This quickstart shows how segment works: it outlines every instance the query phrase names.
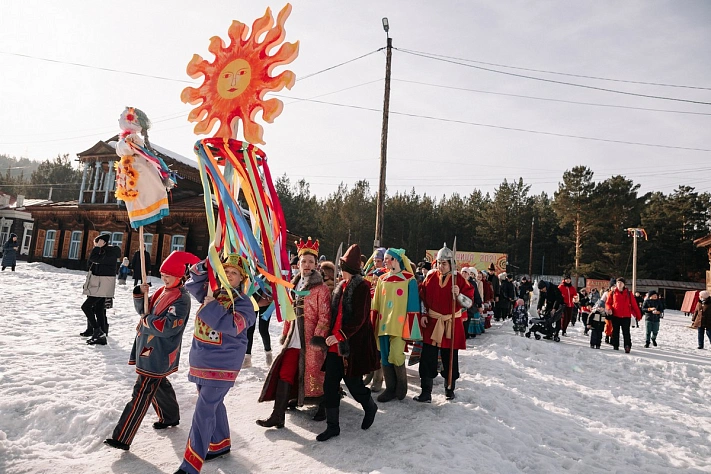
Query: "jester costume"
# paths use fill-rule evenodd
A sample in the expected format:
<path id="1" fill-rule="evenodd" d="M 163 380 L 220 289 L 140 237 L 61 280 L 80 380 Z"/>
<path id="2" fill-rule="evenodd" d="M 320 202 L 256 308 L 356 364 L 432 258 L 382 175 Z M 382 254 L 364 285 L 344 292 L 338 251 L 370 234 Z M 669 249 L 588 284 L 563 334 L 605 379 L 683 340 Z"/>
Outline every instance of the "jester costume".
<path id="1" fill-rule="evenodd" d="M 387 402 L 396 397 L 401 400 L 407 395 L 407 382 L 404 351 L 405 339 L 419 339 L 418 320 L 420 305 L 416 280 L 411 272 L 411 265 L 403 249 L 390 248 L 386 252 L 386 264 L 391 270 L 378 278 L 371 307 L 371 318 L 374 323 L 374 328 L 380 354 L 386 386 L 386 390 L 378 396 L 378 402 Z"/>

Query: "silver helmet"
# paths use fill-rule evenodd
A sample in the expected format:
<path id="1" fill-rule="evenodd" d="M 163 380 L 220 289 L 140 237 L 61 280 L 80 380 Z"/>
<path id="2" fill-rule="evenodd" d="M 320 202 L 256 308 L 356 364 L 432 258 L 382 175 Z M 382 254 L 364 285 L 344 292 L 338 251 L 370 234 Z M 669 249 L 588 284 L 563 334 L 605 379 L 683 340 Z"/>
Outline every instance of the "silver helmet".
<path id="1" fill-rule="evenodd" d="M 448 261 L 451 266 L 454 260 L 454 254 L 452 250 L 447 247 L 446 243 L 444 243 L 444 246 L 438 252 L 436 256 L 437 261 L 444 260 Z"/>

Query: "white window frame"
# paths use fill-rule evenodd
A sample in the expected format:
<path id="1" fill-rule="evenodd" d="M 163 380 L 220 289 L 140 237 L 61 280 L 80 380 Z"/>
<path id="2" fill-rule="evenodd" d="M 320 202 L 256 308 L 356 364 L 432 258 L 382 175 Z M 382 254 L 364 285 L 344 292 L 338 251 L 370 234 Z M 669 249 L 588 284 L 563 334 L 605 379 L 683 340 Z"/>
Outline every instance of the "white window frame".
<path id="1" fill-rule="evenodd" d="M 31 242 L 33 226 L 33 223 L 29 222 L 23 223 L 24 231 L 21 250 L 21 255 L 29 255 L 30 246 Z"/>
<path id="2" fill-rule="evenodd" d="M 118 248 L 122 248 L 123 238 L 123 233 L 121 232 L 114 232 L 112 233 L 111 234 L 111 238 L 110 245 L 114 245 L 120 247 Z"/>
<path id="3" fill-rule="evenodd" d="M 173 235 L 171 239 L 171 252 L 174 251 L 184 251 L 185 249 L 186 237 L 183 235 Z M 182 239 L 182 243 L 178 243 L 179 239 Z"/>
<path id="4" fill-rule="evenodd" d="M 53 254 L 57 231 L 55 230 L 47 230 L 45 237 L 45 240 L 43 250 L 43 258 L 53 258 Z M 52 237 L 50 240 L 50 236 Z"/>
<path id="5" fill-rule="evenodd" d="M 152 255 L 152 249 L 153 241 L 154 237 L 153 234 L 148 233 L 144 233 L 143 235 L 144 239 L 144 248 L 148 253 Z"/>
<path id="6" fill-rule="evenodd" d="M 4 218 L 0 219 L 0 247 L 2 247 L 9 238 L 10 233 L 12 228 L 13 220 Z"/>
<path id="7" fill-rule="evenodd" d="M 70 242 L 68 255 L 68 259 L 77 260 L 79 259 L 81 243 L 81 239 L 82 233 L 81 231 L 72 231 L 70 238 Z M 76 235 L 77 239 L 74 239 Z"/>

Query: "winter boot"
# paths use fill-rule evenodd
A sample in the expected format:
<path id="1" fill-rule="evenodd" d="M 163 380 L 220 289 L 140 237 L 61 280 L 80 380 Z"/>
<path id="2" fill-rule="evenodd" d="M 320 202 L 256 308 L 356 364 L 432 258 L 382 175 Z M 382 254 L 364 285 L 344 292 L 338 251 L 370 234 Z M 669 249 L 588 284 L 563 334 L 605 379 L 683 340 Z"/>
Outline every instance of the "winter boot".
<path id="1" fill-rule="evenodd" d="M 431 399 L 431 395 L 433 384 L 433 378 L 421 378 L 421 390 L 422 390 L 421 394 L 414 397 L 414 401 L 425 403 L 431 403 L 432 397 Z"/>
<path id="2" fill-rule="evenodd" d="M 396 396 L 397 377 L 395 371 L 395 365 L 383 366 L 383 373 L 385 381 L 386 389 L 378 396 L 377 401 L 384 403 L 393 400 Z"/>
<path id="3" fill-rule="evenodd" d="M 445 388 L 445 393 L 447 401 L 448 400 L 453 400 L 455 397 L 455 393 L 454 393 L 456 385 L 456 381 L 454 379 L 452 382 L 452 388 Z"/>
<path id="4" fill-rule="evenodd" d="M 244 358 L 244 360 L 242 364 L 242 368 L 251 368 L 252 366 L 252 359 L 251 354 L 246 354 Z"/>
<path id="5" fill-rule="evenodd" d="M 625 353 L 630 353 L 631 349 L 631 346 L 624 346 Z"/>
<path id="6" fill-rule="evenodd" d="M 373 372 L 373 376 L 371 388 L 371 391 L 376 393 L 381 392 L 384 378 L 383 373 L 383 369 L 381 368 Z"/>
<path id="7" fill-rule="evenodd" d="M 170 427 L 174 427 L 179 425 L 179 421 L 178 421 L 171 423 L 165 423 L 158 421 L 153 423 L 153 428 L 157 430 L 161 430 L 166 429 Z"/>
<path id="8" fill-rule="evenodd" d="M 656 339 L 654 338 L 652 339 L 651 340 L 651 341 L 653 345 L 653 346 L 657 347 Z"/>
<path id="9" fill-rule="evenodd" d="M 339 419 L 339 407 L 334 408 L 327 408 L 326 411 L 327 429 L 316 437 L 317 441 L 326 441 L 332 437 L 339 436 L 340 432 Z"/>
<path id="10" fill-rule="evenodd" d="M 107 344 L 106 337 L 102 330 L 98 328 L 93 329 L 93 333 L 92 337 L 87 341 L 87 344 L 92 345 L 105 345 Z"/>
<path id="11" fill-rule="evenodd" d="M 287 405 L 289 401 L 289 397 L 291 390 L 291 384 L 279 379 L 277 386 L 274 407 L 273 411 L 269 418 L 264 420 L 257 420 L 256 423 L 263 427 L 270 427 L 283 428 L 285 420 L 285 413 Z"/>
<path id="12" fill-rule="evenodd" d="M 407 396 L 408 386 L 406 366 L 404 364 L 399 366 L 394 366 L 395 370 L 396 377 L 397 383 L 395 393 L 398 400 L 402 400 Z"/>
<path id="13" fill-rule="evenodd" d="M 266 351 L 265 353 L 266 359 L 266 363 L 267 367 L 271 367 L 273 360 L 273 356 L 272 351 Z"/>
<path id="14" fill-rule="evenodd" d="M 321 401 L 318 406 L 317 410 L 312 418 L 315 421 L 322 421 L 326 420 L 327 416 L 327 412 L 325 407 L 323 405 L 323 401 Z"/>
<path id="15" fill-rule="evenodd" d="M 89 338 L 90 337 L 93 335 L 93 329 L 91 326 L 87 326 L 87 328 L 84 332 L 80 333 L 80 336 Z"/>
<path id="16" fill-rule="evenodd" d="M 366 403 L 362 405 L 365 412 L 365 414 L 361 425 L 361 429 L 366 430 L 373 424 L 375 416 L 376 416 L 378 408 L 371 396 Z"/>
<path id="17" fill-rule="evenodd" d="M 649 348 L 650 347 L 650 343 L 648 342 L 646 342 L 644 346 L 645 348 Z"/>
<path id="18" fill-rule="evenodd" d="M 127 451 L 130 449 L 130 445 L 123 443 L 120 442 L 111 438 L 107 438 L 109 439 L 105 439 L 104 444 L 106 444 L 114 448 L 123 450 Z"/>

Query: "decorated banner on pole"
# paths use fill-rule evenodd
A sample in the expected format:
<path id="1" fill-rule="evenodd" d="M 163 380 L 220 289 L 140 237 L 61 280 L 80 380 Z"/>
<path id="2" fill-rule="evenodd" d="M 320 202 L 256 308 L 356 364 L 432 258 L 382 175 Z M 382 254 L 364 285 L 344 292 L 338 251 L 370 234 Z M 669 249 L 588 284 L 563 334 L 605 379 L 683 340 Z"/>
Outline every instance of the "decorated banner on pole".
<path id="1" fill-rule="evenodd" d="M 270 8 L 262 18 L 255 20 L 250 31 L 248 26 L 235 20 L 228 29 L 229 46 L 218 36 L 211 38 L 208 50 L 216 57 L 212 63 L 195 54 L 187 67 L 188 75 L 194 79 L 204 76 L 200 87 L 186 87 L 181 94 L 182 101 L 196 106 L 187 119 L 198 124 L 193 128 L 196 134 L 209 134 L 216 124 L 221 123 L 213 138 L 199 140 L 195 145 L 204 190 L 205 206 L 211 243 L 208 253 L 209 278 L 213 290 L 219 286 L 230 287 L 221 263 L 226 254 L 235 253 L 243 255 L 250 282 L 247 292 L 248 296 L 260 289 L 274 298 L 277 320 L 296 318 L 288 290 L 293 286 L 281 276 L 290 267 L 286 247 L 286 227 L 284 215 L 274 186 L 265 153 L 253 143 L 264 144 L 263 127 L 253 120 L 260 110 L 265 121 L 271 123 L 282 112 L 283 104 L 278 98 L 263 99 L 266 93 L 292 87 L 295 82 L 295 74 L 288 70 L 272 77 L 273 68 L 291 63 L 298 54 L 298 43 L 283 43 L 285 36 L 284 24 L 292 9 L 288 3 L 279 13 L 275 25 Z M 241 120 L 244 140 L 237 140 Z"/>

